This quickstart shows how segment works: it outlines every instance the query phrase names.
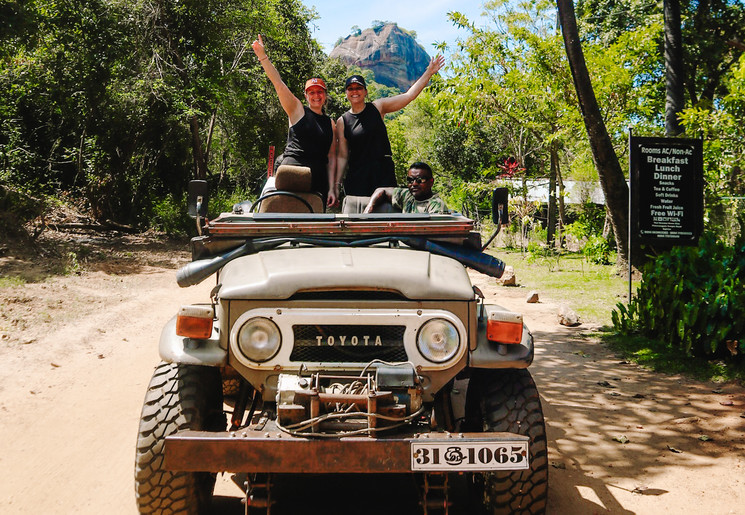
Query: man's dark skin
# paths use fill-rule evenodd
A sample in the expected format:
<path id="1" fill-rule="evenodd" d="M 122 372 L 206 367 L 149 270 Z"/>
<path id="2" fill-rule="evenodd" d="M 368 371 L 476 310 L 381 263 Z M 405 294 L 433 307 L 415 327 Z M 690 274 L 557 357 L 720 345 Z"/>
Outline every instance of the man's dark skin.
<path id="1" fill-rule="evenodd" d="M 421 201 L 426 200 L 432 197 L 432 187 L 434 183 L 434 179 L 427 170 L 416 168 L 410 168 L 407 175 L 408 189 L 417 201 Z M 376 205 L 385 199 L 392 199 L 394 187 L 388 187 L 386 188 L 377 188 L 372 195 L 368 204 L 363 213 L 371 213 Z"/>

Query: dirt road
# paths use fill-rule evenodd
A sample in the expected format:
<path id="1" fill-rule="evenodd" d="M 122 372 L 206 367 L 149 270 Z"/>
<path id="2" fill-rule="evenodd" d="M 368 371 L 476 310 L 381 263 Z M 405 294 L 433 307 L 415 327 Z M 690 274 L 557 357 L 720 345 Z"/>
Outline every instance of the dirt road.
<path id="1" fill-rule="evenodd" d="M 141 403 L 150 375 L 158 361 L 157 342 L 161 328 L 181 303 L 206 300 L 213 282 L 182 290 L 175 283 L 175 266 L 187 262 L 185 253 L 170 253 L 134 267 L 96 267 L 97 271 L 0 290 L 0 456 L 0 514 L 134 514 L 133 473 L 134 446 Z M 523 313 L 537 340 L 537 357 L 531 369 L 541 393 L 548 428 L 550 468 L 549 513 L 744 513 L 745 498 L 745 392 L 736 385 L 703 384 L 671 376 L 660 376 L 623 362 L 587 334 L 588 324 L 570 330 L 556 324 L 557 306 L 545 299 L 539 304 L 525 304 L 526 290 L 496 286 L 490 279 L 475 273 L 473 278 L 487 296 Z M 242 513 L 232 475 L 219 477 L 215 513 Z M 367 513 L 358 503 L 346 513 Z M 328 485 L 332 498 L 338 483 Z M 374 491 L 367 493 L 380 499 L 385 497 Z"/>

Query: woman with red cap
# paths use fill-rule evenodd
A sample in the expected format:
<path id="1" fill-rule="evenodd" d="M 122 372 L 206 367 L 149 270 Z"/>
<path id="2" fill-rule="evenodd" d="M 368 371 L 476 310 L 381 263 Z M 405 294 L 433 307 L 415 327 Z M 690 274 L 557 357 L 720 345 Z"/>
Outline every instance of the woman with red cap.
<path id="1" fill-rule="evenodd" d="M 327 86 L 321 78 L 312 78 L 306 81 L 304 93 L 308 106 L 304 106 L 302 102 L 292 94 L 267 56 L 261 34 L 253 43 L 252 47 L 264 70 L 274 87 L 282 106 L 288 117 L 289 123 L 288 137 L 281 164 L 297 165 L 310 167 L 312 174 L 312 189 L 322 194 L 327 201 L 328 206 L 338 205 L 338 187 L 335 183 L 336 157 L 336 144 L 335 127 L 330 118 L 323 111 L 327 98 Z"/>

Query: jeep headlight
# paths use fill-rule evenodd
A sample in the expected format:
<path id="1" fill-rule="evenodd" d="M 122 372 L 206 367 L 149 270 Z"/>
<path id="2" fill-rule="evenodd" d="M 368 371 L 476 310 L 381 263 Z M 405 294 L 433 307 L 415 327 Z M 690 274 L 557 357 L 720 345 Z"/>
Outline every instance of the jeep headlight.
<path id="1" fill-rule="evenodd" d="M 237 334 L 237 340 L 238 346 L 244 355 L 250 360 L 256 362 L 266 362 L 276 355 L 281 345 L 281 334 L 279 329 L 275 323 L 267 318 L 259 317 L 255 317 L 244 322 Z"/>
<path id="2" fill-rule="evenodd" d="M 442 363 L 448 361 L 457 353 L 459 345 L 459 336 L 456 327 L 449 321 L 442 319 L 433 319 L 426 322 L 419 330 L 417 337 L 417 346 L 421 354 L 428 360 L 435 363 Z"/>

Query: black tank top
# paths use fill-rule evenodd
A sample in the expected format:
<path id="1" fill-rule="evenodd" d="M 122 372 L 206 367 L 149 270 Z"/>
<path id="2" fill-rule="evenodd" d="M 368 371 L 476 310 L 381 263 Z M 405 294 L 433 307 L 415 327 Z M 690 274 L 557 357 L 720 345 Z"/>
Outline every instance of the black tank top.
<path id="1" fill-rule="evenodd" d="M 367 103 L 362 112 L 354 114 L 349 110 L 342 115 L 344 122 L 344 136 L 347 142 L 348 150 L 348 168 L 344 182 L 345 195 L 353 195 L 370 196 L 376 188 L 396 186 L 395 173 L 390 142 L 387 133 L 386 127 L 379 111 L 372 103 Z"/>
<path id="2" fill-rule="evenodd" d="M 308 107 L 304 105 L 304 115 L 299 121 L 289 128 L 287 143 L 283 154 L 282 163 L 310 167 L 312 172 L 312 189 L 326 195 L 329 187 L 327 166 L 328 162 L 328 155 L 333 136 L 332 123 L 329 116 L 316 114 Z"/>

